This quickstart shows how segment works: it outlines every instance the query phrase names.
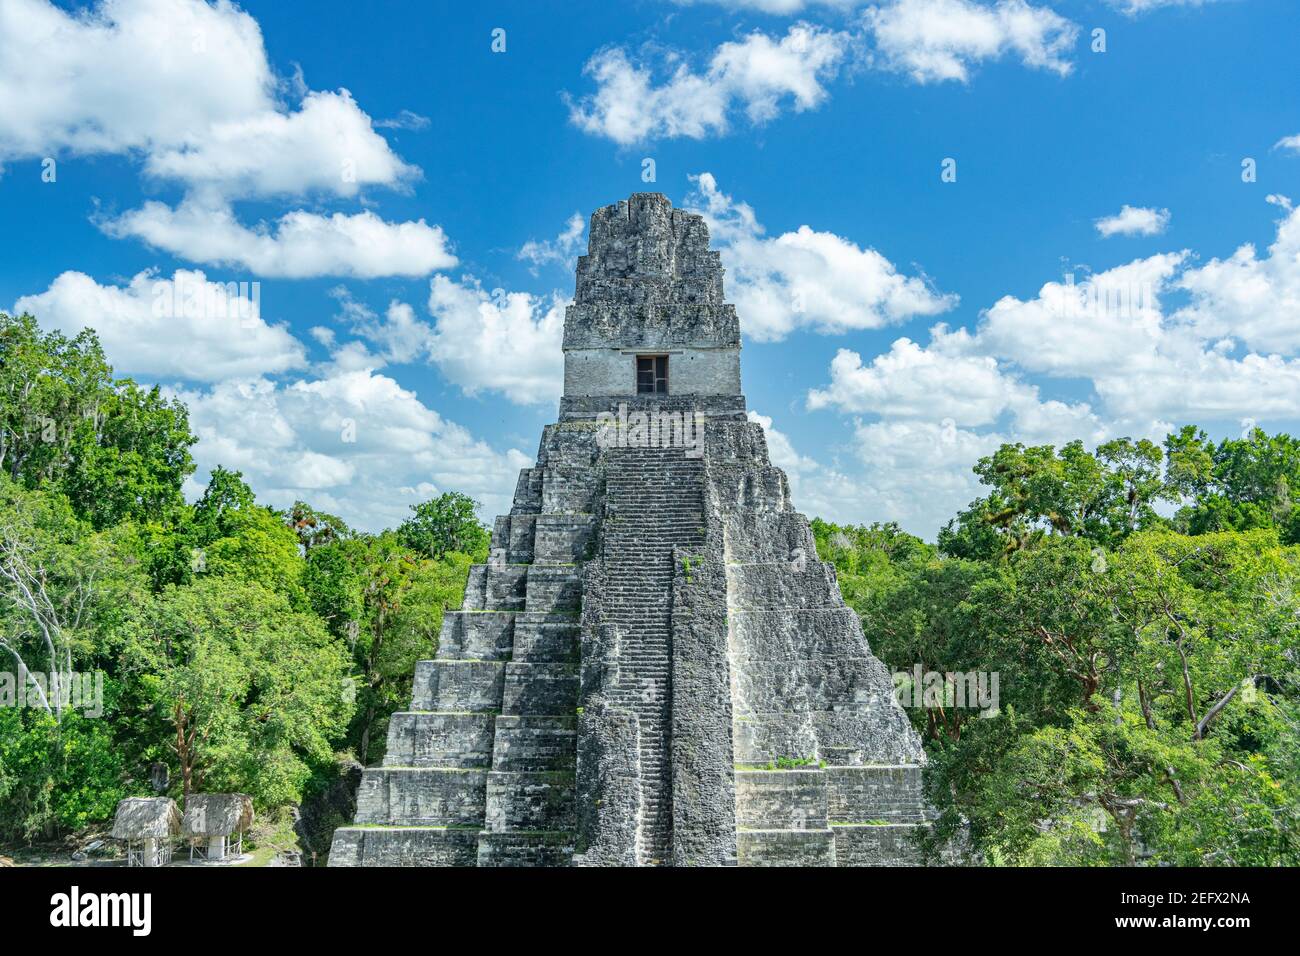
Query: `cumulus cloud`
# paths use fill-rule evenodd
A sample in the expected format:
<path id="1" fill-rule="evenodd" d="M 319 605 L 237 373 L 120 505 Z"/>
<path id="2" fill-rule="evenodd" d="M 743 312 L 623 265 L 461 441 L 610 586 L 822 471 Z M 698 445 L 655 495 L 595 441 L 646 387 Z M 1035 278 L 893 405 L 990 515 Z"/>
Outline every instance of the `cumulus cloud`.
<path id="1" fill-rule="evenodd" d="M 1124 236 L 1153 236 L 1163 233 L 1167 227 L 1171 218 L 1169 210 L 1146 207 L 1135 207 L 1125 204 L 1117 214 L 1095 220 L 1094 225 L 1100 235 L 1105 238 L 1117 235 Z"/>
<path id="2" fill-rule="evenodd" d="M 1281 149 L 1300 154 L 1300 133 L 1295 135 L 1284 137 L 1275 144 L 1274 149 Z"/>
<path id="3" fill-rule="evenodd" d="M 974 461 L 1006 442 L 1058 445 L 1078 437 L 1090 446 L 1118 435 L 1159 440 L 1179 423 L 1210 425 L 1300 418 L 1300 213 L 1282 196 L 1270 200 L 1285 213 L 1266 256 L 1245 245 L 1229 258 L 1201 264 L 1186 250 L 1136 260 L 1075 282 L 1072 277 L 1046 283 L 1031 297 L 1004 296 L 983 312 L 973 331 L 935 325 L 926 344 L 902 337 L 875 357 L 842 348 L 830 363 L 829 382 L 808 392 L 809 409 L 834 409 L 851 418 L 855 467 L 799 465 L 801 507 L 824 501 L 843 509 L 825 512 L 858 520 L 898 519 L 913 532 L 926 535 L 981 492 L 969 470 Z M 1081 382 L 1084 400 L 1060 401 L 1043 395 L 1058 382 L 1076 393 Z"/>
<path id="4" fill-rule="evenodd" d="M 419 172 L 398 159 L 345 89 L 336 93 L 306 92 L 297 110 L 284 106 L 257 21 L 228 0 L 105 0 L 74 15 L 45 0 L 0 0 L 0 156 L 0 160 L 72 154 L 143 154 L 146 173 L 226 196 L 258 196 L 315 191 L 351 197 L 365 184 L 399 185 Z"/>
<path id="5" fill-rule="evenodd" d="M 733 112 L 740 111 L 756 126 L 777 117 L 784 103 L 797 112 L 818 107 L 828 95 L 822 82 L 833 76 L 847 58 L 854 41 L 849 33 L 802 23 L 791 26 L 784 37 L 775 38 L 759 31 L 717 46 L 704 70 L 696 73 L 678 52 L 664 56 L 668 77 L 657 83 L 652 66 L 642 60 L 634 61 L 622 48 L 607 48 L 594 55 L 583 68 L 598 87 L 595 92 L 570 103 L 570 119 L 579 129 L 628 145 L 653 139 L 683 137 L 697 139 L 728 132 Z"/>
<path id="6" fill-rule="evenodd" d="M 457 264 L 442 228 L 421 220 L 390 223 L 368 210 L 354 214 L 335 213 L 327 216 L 300 210 L 287 213 L 273 224 L 262 223 L 252 229 L 239 222 L 229 206 L 188 199 L 175 208 L 155 200 L 100 225 L 110 236 L 138 238 L 158 249 L 194 262 L 239 266 L 261 277 L 302 278 L 321 276 L 346 276 L 365 278 L 392 276 L 420 277 Z"/>
<path id="7" fill-rule="evenodd" d="M 320 275 L 422 276 L 455 263 L 440 229 L 423 222 L 388 223 L 371 211 L 353 215 L 290 211 L 272 227 L 240 225 L 230 208 L 233 200 L 282 196 L 357 197 L 366 186 L 405 189 L 421 172 L 398 157 L 348 91 L 312 92 L 297 73 L 292 84 L 280 82 L 270 67 L 258 22 L 229 0 L 105 0 L 72 14 L 45 0 L 0 0 L 0 161 L 75 154 L 118 154 L 140 159 L 143 173 L 151 179 L 181 185 L 187 197 L 176 209 L 154 201 L 105 225 L 109 235 L 138 238 L 191 262 L 241 266 L 259 275 L 297 278 Z M 294 91 L 297 107 L 283 101 L 286 88 Z M 413 114 L 401 115 L 403 126 L 420 120 Z"/>
<path id="8" fill-rule="evenodd" d="M 548 297 L 501 290 L 485 291 L 473 276 L 459 281 L 436 275 L 431 282 L 428 310 L 436 320 L 428 352 L 444 376 L 470 395 L 493 390 L 522 405 L 556 401 L 562 391 L 563 361 L 561 349 L 566 300 L 556 293 Z"/>
<path id="9" fill-rule="evenodd" d="M 1047 283 L 1032 300 L 1004 297 L 986 312 L 969 347 L 1013 361 L 1025 370 L 1056 377 L 1089 379 L 1108 415 L 1140 421 L 1157 418 L 1199 422 L 1236 421 L 1243 417 L 1300 417 L 1300 360 L 1293 358 L 1300 350 L 1300 211 L 1289 210 L 1266 257 L 1261 257 L 1247 244 L 1229 258 L 1195 266 L 1187 253 L 1161 254 L 1100 273 L 1084 284 Z M 1169 310 L 1164 301 L 1180 291 L 1188 296 L 1186 305 Z"/>
<path id="10" fill-rule="evenodd" d="M 1216 0 L 1109 0 L 1111 5 L 1129 16 L 1135 16 L 1161 8 L 1174 7 L 1198 7 L 1210 3 L 1216 2 Z"/>
<path id="11" fill-rule="evenodd" d="M 858 5 L 858 0 L 673 0 L 677 5 L 686 6 L 708 4 L 740 11 L 750 10 L 771 15 L 791 15 L 808 8 L 821 7 L 839 11 L 849 10 Z"/>
<path id="12" fill-rule="evenodd" d="M 191 423 L 200 440 L 194 451 L 199 470 L 188 490 L 197 493 L 207 473 L 218 464 L 242 471 L 262 500 L 282 508 L 301 498 L 320 508 L 349 516 L 348 521 L 368 531 L 394 526 L 408 515 L 408 506 L 448 490 L 463 491 L 481 502 L 484 517 L 507 512 L 518 470 L 531 464 L 531 459 L 515 448 L 499 453 L 458 424 L 449 421 L 390 378 L 364 369 L 279 384 L 264 378 L 227 380 L 206 390 L 180 391 L 176 395 L 189 406 Z"/>
<path id="13" fill-rule="evenodd" d="M 863 20 L 873 37 L 877 66 L 907 74 L 918 83 L 949 81 L 968 82 L 972 65 L 1014 54 L 1028 67 L 1050 70 L 1064 77 L 1074 69 L 1068 57 L 1077 39 L 1078 26 L 1047 7 L 1035 7 L 1022 0 L 1001 0 L 989 6 L 971 0 L 895 0 L 891 3 L 867 8 Z"/>
<path id="14" fill-rule="evenodd" d="M 260 288 L 248 283 L 210 281 L 203 272 L 179 270 L 168 280 L 151 271 L 140 272 L 125 286 L 102 285 L 83 273 L 68 270 L 55 279 L 47 291 L 18 299 L 14 311 L 34 314 L 44 326 L 75 334 L 87 326 L 95 330 L 118 373 L 204 381 L 285 371 L 305 366 L 305 348 L 281 325 L 269 325 L 262 316 Z"/>
<path id="15" fill-rule="evenodd" d="M 547 264 L 557 264 L 571 269 L 575 258 L 581 248 L 586 222 L 581 213 L 575 212 L 567 221 L 564 229 L 554 240 L 529 240 L 519 250 L 516 257 L 531 264 L 529 269 L 536 275 L 540 266 Z"/>
<path id="16" fill-rule="evenodd" d="M 727 297 L 736 304 L 746 334 L 758 341 L 776 341 L 803 327 L 830 334 L 852 330 L 878 328 L 920 316 L 932 316 L 953 308 L 958 297 L 935 292 L 925 278 L 900 274 L 896 266 L 873 248 L 861 248 L 850 240 L 805 225 L 776 237 L 767 237 L 752 208 L 721 192 L 711 173 L 690 177 L 697 191 L 686 200 L 706 217 L 715 246 L 719 249 L 728 272 Z"/>
<path id="17" fill-rule="evenodd" d="M 250 197 L 320 193 L 354 196 L 366 185 L 397 185 L 414 178 L 419 171 L 397 158 L 384 138 L 374 131 L 370 117 L 361 111 L 346 89 L 336 93 L 309 92 L 296 112 L 263 111 L 235 119 L 214 122 L 204 134 L 177 145 L 158 148 L 146 159 L 145 170 L 151 176 L 177 181 L 191 188 L 223 195 Z"/>
<path id="18" fill-rule="evenodd" d="M 108 0 L 75 16 L 44 0 L 0 0 L 0 103 L 0 159 L 40 157 L 66 151 L 84 154 L 146 150 L 207 132 L 214 123 L 237 120 L 273 108 L 275 85 L 256 20 L 225 0 L 213 6 L 198 0 Z"/>
<path id="19" fill-rule="evenodd" d="M 1300 213 L 1286 197 L 1274 196 L 1269 199 L 1287 214 L 1279 223 L 1275 239 L 1263 257 L 1258 254 L 1253 244 L 1243 244 L 1227 259 L 1214 258 L 1201 267 L 1186 270 L 1178 285 L 1192 295 L 1191 303 L 1176 314 L 1176 318 L 1192 325 L 1202 337 L 1234 336 L 1253 349 L 1294 355 L 1300 352 Z"/>

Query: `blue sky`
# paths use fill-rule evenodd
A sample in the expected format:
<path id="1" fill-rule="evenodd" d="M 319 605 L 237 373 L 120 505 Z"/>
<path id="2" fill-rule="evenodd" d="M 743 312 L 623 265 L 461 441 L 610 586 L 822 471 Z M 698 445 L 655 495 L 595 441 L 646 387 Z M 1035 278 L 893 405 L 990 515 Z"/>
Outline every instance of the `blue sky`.
<path id="1" fill-rule="evenodd" d="M 1191 421 L 1222 437 L 1249 425 L 1293 432 L 1300 421 L 1300 139 L 1300 95 L 1294 53 L 1300 10 L 1292 0 L 879 0 L 749 0 L 450 4 L 122 0 L 85 4 L 0 0 L 0 308 L 32 310 L 47 328 L 97 328 L 119 373 L 161 384 L 188 402 L 199 436 L 194 494 L 216 463 L 240 469 L 271 504 L 302 498 L 371 529 L 399 521 L 409 504 L 446 489 L 468 490 L 488 517 L 507 508 L 518 467 L 528 464 L 559 397 L 559 331 L 589 213 L 634 191 L 655 190 L 708 216 L 742 320 L 744 388 L 804 511 L 843 521 L 896 520 L 925 537 L 979 492 L 969 467 L 1001 443 L 1155 437 Z M 212 284 L 258 283 L 256 314 L 212 296 Z"/>

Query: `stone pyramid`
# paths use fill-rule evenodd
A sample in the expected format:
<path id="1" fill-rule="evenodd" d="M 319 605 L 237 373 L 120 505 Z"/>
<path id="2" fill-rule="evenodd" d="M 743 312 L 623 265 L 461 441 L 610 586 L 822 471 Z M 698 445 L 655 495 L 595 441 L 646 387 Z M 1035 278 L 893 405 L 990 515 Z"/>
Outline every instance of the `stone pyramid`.
<path id="1" fill-rule="evenodd" d="M 564 331 L 565 382 L 558 423 L 545 427 L 535 467 L 521 471 L 510 514 L 495 519 L 490 563 L 472 568 L 461 611 L 446 613 L 436 659 L 417 664 L 411 710 L 392 715 L 384 763 L 364 771 L 354 825 L 336 830 L 330 865 L 899 865 L 917 861 L 912 837 L 929 819 L 919 786 L 924 751 L 892 692 L 891 676 L 870 651 L 855 613 L 843 603 L 833 568 L 818 560 L 807 518 L 792 508 L 786 475 L 770 463 L 762 428 L 748 419 L 740 382 L 740 334 L 736 309 L 724 302 L 721 263 L 701 217 L 673 207 L 661 193 L 639 193 L 595 212 Z"/>

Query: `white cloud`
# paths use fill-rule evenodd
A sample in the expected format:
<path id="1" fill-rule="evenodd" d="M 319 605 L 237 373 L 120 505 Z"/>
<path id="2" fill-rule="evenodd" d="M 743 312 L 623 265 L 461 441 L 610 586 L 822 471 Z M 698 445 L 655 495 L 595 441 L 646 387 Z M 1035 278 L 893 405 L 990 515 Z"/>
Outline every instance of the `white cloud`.
<path id="1" fill-rule="evenodd" d="M 75 334 L 86 326 L 95 329 L 117 373 L 203 381 L 284 371 L 305 366 L 305 349 L 282 325 L 269 325 L 260 315 L 260 288 L 209 281 L 203 272 L 178 270 L 171 279 L 161 279 L 152 271 L 139 272 L 126 287 L 100 285 L 84 273 L 69 271 L 58 276 L 46 292 L 21 298 L 14 306 L 15 312 L 31 312 L 44 326 Z"/>
<path id="2" fill-rule="evenodd" d="M 266 111 L 215 123 L 203 134 L 178 145 L 159 149 L 149 156 L 144 168 L 151 176 L 178 181 L 203 192 L 246 197 L 327 193 L 354 197 L 364 185 L 398 185 L 417 176 L 418 170 L 400 161 L 383 138 L 374 131 L 370 117 L 360 110 L 346 89 L 336 93 L 308 93 L 297 112 Z"/>
<path id="3" fill-rule="evenodd" d="M 148 149 L 205 133 L 215 123 L 240 119 L 272 108 L 275 85 L 256 20 L 224 0 L 214 6 L 195 0 L 109 0 L 74 17 L 46 0 L 0 0 L 0 159 L 40 157 L 66 151 L 77 153 L 116 153 Z"/>
<path id="4" fill-rule="evenodd" d="M 716 47 L 704 72 L 694 72 L 678 53 L 665 57 L 671 72 L 665 81 L 657 85 L 649 65 L 633 62 L 622 48 L 608 48 L 595 54 L 583 69 L 597 84 L 596 92 L 570 104 L 570 120 L 582 130 L 628 145 L 653 139 L 683 137 L 698 139 L 727 132 L 732 112 L 742 108 L 751 123 L 760 125 L 774 118 L 787 100 L 796 112 L 818 107 L 828 94 L 821 83 L 835 74 L 854 44 L 850 34 L 801 23 L 791 26 L 785 36 L 775 39 L 759 31 Z"/>
<path id="5" fill-rule="evenodd" d="M 408 506 L 450 489 L 465 492 L 481 502 L 484 519 L 507 512 L 518 471 L 532 460 L 514 448 L 501 454 L 421 402 L 416 395 L 383 375 L 360 369 L 280 385 L 262 378 L 224 381 L 205 391 L 183 391 L 177 394 L 190 407 L 191 423 L 200 440 L 193 451 L 200 469 L 190 487 L 192 494 L 217 464 L 242 471 L 262 500 L 283 508 L 299 498 L 347 518 L 348 522 L 368 531 L 394 526 L 408 515 Z"/>
<path id="6" fill-rule="evenodd" d="M 1300 154 L 1300 133 L 1295 135 L 1284 137 L 1275 144 L 1274 148 L 1285 150 Z"/>
<path id="7" fill-rule="evenodd" d="M 520 249 L 517 254 L 518 259 L 531 263 L 530 270 L 536 275 L 540 266 L 550 263 L 561 265 L 571 270 L 576 256 L 581 248 L 586 221 L 580 212 L 576 212 L 567 220 L 564 230 L 553 240 L 528 240 Z"/>
<path id="8" fill-rule="evenodd" d="M 673 0 L 677 5 L 686 6 L 705 4 L 715 5 L 735 10 L 749 10 L 772 15 L 791 15 L 799 12 L 806 8 L 823 7 L 841 11 L 846 11 L 858 5 L 858 0 Z"/>
<path id="9" fill-rule="evenodd" d="M 984 313 L 976 342 L 969 347 L 1013 360 L 1026 371 L 1061 377 L 1083 377 L 1139 373 L 1141 357 L 1154 352 L 1165 333 L 1160 296 L 1186 257 L 1186 253 L 1154 255 L 1101 273 L 1082 283 L 1067 281 L 1045 283 L 1034 298 L 1024 300 L 1005 295 Z"/>
<path id="10" fill-rule="evenodd" d="M 1300 209 L 1295 209 L 1285 197 L 1273 196 L 1270 200 L 1287 214 L 1278 224 L 1275 241 L 1270 245 L 1266 256 L 1260 257 L 1251 243 L 1243 244 L 1227 259 L 1212 259 L 1203 266 L 1187 270 L 1177 283 L 1192 295 L 1191 304 L 1176 313 L 1175 318 L 1192 325 L 1202 337 L 1233 336 L 1251 348 L 1290 355 L 1300 354 Z"/>
<path id="11" fill-rule="evenodd" d="M 1174 7 L 1198 7 L 1209 3 L 1216 2 L 1216 0 L 1109 0 L 1110 4 L 1129 16 L 1135 16 L 1161 8 Z"/>
<path id="12" fill-rule="evenodd" d="M 340 302 L 345 317 L 350 323 L 352 331 L 379 347 L 380 351 L 376 357 L 377 362 L 369 367 L 376 368 L 388 363 L 403 364 L 410 363 L 427 355 L 434 334 L 430 325 L 416 318 L 414 309 L 408 304 L 395 300 L 390 302 L 382 320 L 373 310 L 352 298 L 347 289 L 339 286 L 330 293 Z"/>
<path id="13" fill-rule="evenodd" d="M 808 393 L 808 406 L 855 416 L 852 448 L 858 462 L 853 469 L 799 466 L 801 507 L 820 501 L 841 508 L 825 512 L 855 520 L 898 519 L 913 532 L 927 535 L 982 491 L 970 473 L 971 464 L 1004 442 L 1058 445 L 1078 437 L 1090 446 L 1117 435 L 1159 440 L 1178 424 L 1216 425 L 1300 419 L 1300 285 L 1300 213 L 1282 196 L 1269 200 L 1285 213 L 1266 257 L 1245 245 L 1229 258 L 1199 265 L 1189 252 L 1166 253 L 1130 262 L 1080 281 L 1048 282 L 1030 299 L 1004 296 L 984 312 L 975 331 L 934 326 L 928 346 L 900 338 L 885 353 L 868 357 L 842 348 L 831 363 L 829 383 Z M 1087 401 L 1063 401 L 1041 397 L 1054 380 L 1085 385 Z"/>
<path id="14" fill-rule="evenodd" d="M 879 66 L 908 74 L 915 82 L 968 81 L 972 64 L 1016 54 L 1026 66 L 1050 70 L 1064 76 L 1074 69 L 1068 57 L 1079 33 L 1075 24 L 1046 7 L 1034 7 L 1022 0 L 1000 0 L 990 7 L 970 0 L 897 0 L 867 9 L 863 20 L 874 37 Z"/>
<path id="15" fill-rule="evenodd" d="M 253 230 L 237 221 L 230 206 L 188 199 L 174 208 L 154 200 L 101 225 L 110 236 L 139 238 L 154 247 L 194 262 L 240 266 L 259 276 L 293 278 L 324 276 L 350 276 L 365 279 L 388 276 L 420 277 L 458 263 L 440 226 L 427 224 L 424 220 L 389 223 L 370 211 L 325 216 L 300 210 L 288 213 L 273 224 L 261 224 Z"/>
<path id="16" fill-rule="evenodd" d="M 1007 295 L 988 310 L 967 348 L 1012 361 L 1028 372 L 1090 380 L 1109 417 L 1140 422 L 1156 419 L 1203 423 L 1300 416 L 1300 360 L 1285 358 L 1300 351 L 1300 293 L 1300 211 L 1292 211 L 1281 224 L 1268 258 L 1260 259 L 1248 245 L 1226 260 L 1213 260 L 1201 267 L 1190 267 L 1187 253 L 1156 255 L 1103 272 L 1084 284 L 1047 283 L 1036 298 L 1025 301 Z M 1190 303 L 1167 313 L 1161 301 L 1180 289 L 1190 294 Z M 1283 353 L 1240 352 L 1237 338 L 1247 347 Z"/>
<path id="17" fill-rule="evenodd" d="M 895 265 L 874 249 L 862 249 L 850 240 L 805 226 L 769 239 L 750 206 L 722 193 L 711 173 L 690 177 L 697 190 L 686 202 L 701 209 L 728 272 L 727 297 L 736 304 L 746 334 L 758 341 L 780 340 L 796 329 L 805 328 L 827 333 L 877 328 L 920 316 L 932 316 L 953 308 L 958 298 L 933 291 L 926 279 L 901 275 Z"/>
<path id="18" fill-rule="evenodd" d="M 1118 214 L 1097 219 L 1094 224 L 1099 234 L 1106 238 L 1117 235 L 1126 236 L 1152 236 L 1162 234 L 1167 227 L 1171 218 L 1168 210 L 1145 207 L 1135 207 L 1125 204 Z"/>
<path id="19" fill-rule="evenodd" d="M 954 354 L 944 349 L 942 330 L 937 340 L 927 349 L 904 337 L 894 341 L 889 352 L 878 355 L 865 367 L 859 353 L 841 348 L 830 365 L 831 381 L 827 388 L 809 392 L 807 405 L 814 410 L 833 406 L 847 412 L 868 412 L 900 418 L 950 418 L 959 426 L 987 425 L 996 421 L 1009 407 L 1030 397 L 1034 390 L 1002 374 L 993 356 Z"/>
<path id="20" fill-rule="evenodd" d="M 484 391 L 499 391 L 514 403 L 533 404 L 557 400 L 562 390 L 563 361 L 561 347 L 566 300 L 557 293 L 544 297 L 496 289 L 489 293 L 472 276 L 459 281 L 436 275 L 431 282 L 428 310 L 436 321 L 429 352 L 444 376 L 471 396 Z"/>
<path id="21" fill-rule="evenodd" d="M 1 160 L 72 154 L 144 154 L 144 168 L 150 176 L 176 180 L 190 188 L 229 197 L 320 192 L 352 197 L 365 184 L 397 186 L 419 173 L 400 160 L 345 90 L 334 93 L 299 91 L 304 98 L 296 111 L 283 105 L 256 20 L 228 0 L 105 0 L 73 16 L 45 0 L 0 0 L 0 155 Z"/>

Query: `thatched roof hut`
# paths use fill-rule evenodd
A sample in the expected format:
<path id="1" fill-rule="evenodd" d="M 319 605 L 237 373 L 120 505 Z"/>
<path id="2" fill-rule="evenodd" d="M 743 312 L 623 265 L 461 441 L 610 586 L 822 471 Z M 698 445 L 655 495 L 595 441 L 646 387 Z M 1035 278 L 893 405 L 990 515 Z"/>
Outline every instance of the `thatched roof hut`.
<path id="1" fill-rule="evenodd" d="M 182 820 L 181 813 L 172 799 L 164 797 L 148 798 L 133 797 L 122 800 L 118 806 L 111 835 L 118 840 L 135 841 L 149 839 L 167 840 L 179 833 Z"/>
<path id="2" fill-rule="evenodd" d="M 251 826 L 254 818 L 253 803 L 249 796 L 242 794 L 192 794 L 187 798 L 182 827 L 183 835 L 188 838 L 227 836 L 246 832 Z"/>

